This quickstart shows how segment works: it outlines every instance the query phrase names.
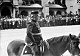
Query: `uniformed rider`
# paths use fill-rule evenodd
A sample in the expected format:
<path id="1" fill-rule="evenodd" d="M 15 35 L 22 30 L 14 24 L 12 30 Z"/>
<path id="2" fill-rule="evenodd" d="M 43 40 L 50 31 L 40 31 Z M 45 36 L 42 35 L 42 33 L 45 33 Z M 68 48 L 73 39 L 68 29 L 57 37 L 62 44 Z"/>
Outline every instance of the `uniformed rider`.
<path id="1" fill-rule="evenodd" d="M 27 35 L 25 41 L 26 39 L 26 42 L 30 44 L 31 43 L 33 45 L 38 44 L 36 45 L 40 45 L 40 44 L 43 40 L 41 34 L 40 25 L 39 27 L 38 18 L 38 11 L 31 12 L 32 16 L 33 15 L 31 19 L 31 22 L 28 22 L 27 25 Z"/>

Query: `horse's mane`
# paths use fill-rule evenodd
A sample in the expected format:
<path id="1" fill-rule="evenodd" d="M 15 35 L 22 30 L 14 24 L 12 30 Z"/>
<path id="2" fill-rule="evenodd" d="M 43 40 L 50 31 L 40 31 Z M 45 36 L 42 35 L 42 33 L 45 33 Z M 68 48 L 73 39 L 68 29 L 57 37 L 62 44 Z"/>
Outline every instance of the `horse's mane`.
<path id="1" fill-rule="evenodd" d="M 65 42 L 70 40 L 70 36 L 68 35 L 62 35 L 64 36 L 53 37 L 49 39 L 47 39 L 47 42 L 50 43 L 57 43 L 64 42 L 65 40 Z M 77 36 L 75 35 L 71 35 L 72 38 L 75 38 Z"/>
<path id="2" fill-rule="evenodd" d="M 67 41 L 69 37 L 70 36 L 60 36 L 58 37 L 53 37 L 49 39 L 46 40 L 50 43 L 56 43 L 64 41 Z"/>

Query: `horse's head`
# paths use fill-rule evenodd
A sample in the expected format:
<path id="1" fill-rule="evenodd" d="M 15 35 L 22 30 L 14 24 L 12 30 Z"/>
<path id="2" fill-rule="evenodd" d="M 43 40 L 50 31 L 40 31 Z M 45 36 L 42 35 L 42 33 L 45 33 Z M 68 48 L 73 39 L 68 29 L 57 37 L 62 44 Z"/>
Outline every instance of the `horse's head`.
<path id="1" fill-rule="evenodd" d="M 71 41 L 70 42 L 70 50 L 71 54 L 75 56 L 76 54 L 78 56 L 79 54 L 79 45 L 78 47 L 79 43 L 79 38 L 76 37 L 78 36 L 72 35 L 70 34 L 69 36 Z"/>
<path id="2" fill-rule="evenodd" d="M 79 39 L 75 36 L 77 35 L 73 35 L 69 34 L 68 36 L 65 35 L 57 37 L 52 38 L 47 40 L 48 44 L 49 42 L 50 52 L 51 50 L 53 54 L 56 55 L 61 55 L 66 51 L 68 50 L 72 55 L 79 55 L 78 41 Z M 55 51 L 56 51 L 56 52 L 55 53 Z"/>

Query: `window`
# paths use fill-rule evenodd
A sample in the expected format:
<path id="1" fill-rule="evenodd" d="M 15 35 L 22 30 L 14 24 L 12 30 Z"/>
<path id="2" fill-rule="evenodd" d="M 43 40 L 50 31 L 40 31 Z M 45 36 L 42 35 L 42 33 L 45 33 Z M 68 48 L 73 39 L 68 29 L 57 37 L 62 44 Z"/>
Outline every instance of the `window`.
<path id="1" fill-rule="evenodd" d="M 27 4 L 25 5 L 37 3 L 41 5 L 41 0 L 21 0 L 23 1 Z"/>
<path id="2" fill-rule="evenodd" d="M 77 3 L 80 3 L 80 0 L 77 0 Z"/>

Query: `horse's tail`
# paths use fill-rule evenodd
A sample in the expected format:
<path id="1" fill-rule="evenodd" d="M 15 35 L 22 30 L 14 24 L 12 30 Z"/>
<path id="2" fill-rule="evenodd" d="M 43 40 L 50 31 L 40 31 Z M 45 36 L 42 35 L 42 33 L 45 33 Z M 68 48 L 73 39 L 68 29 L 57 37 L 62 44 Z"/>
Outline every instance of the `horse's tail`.
<path id="1" fill-rule="evenodd" d="M 18 56 L 19 55 L 21 51 L 20 50 L 25 44 L 23 40 L 12 40 L 14 41 L 10 42 L 7 48 L 7 50 L 8 56 Z"/>

